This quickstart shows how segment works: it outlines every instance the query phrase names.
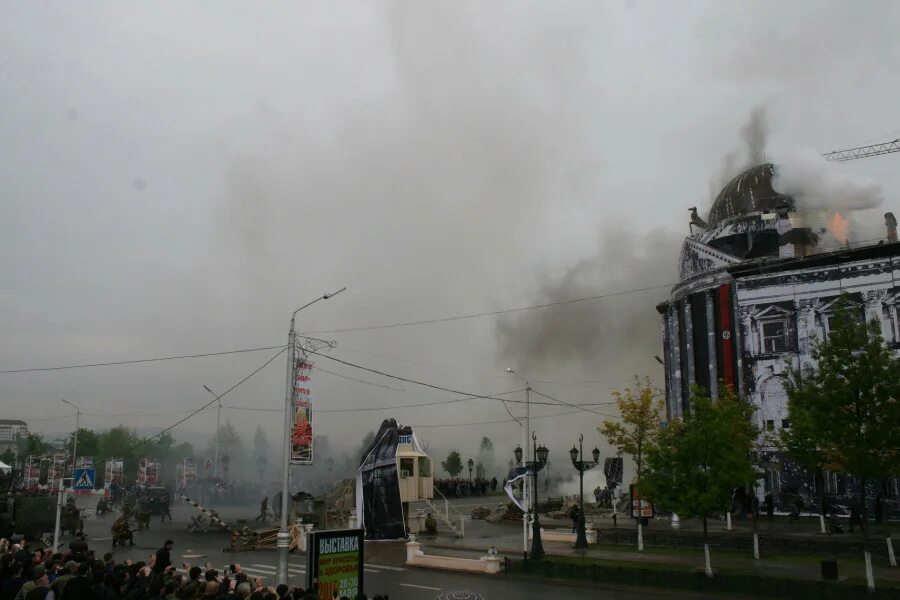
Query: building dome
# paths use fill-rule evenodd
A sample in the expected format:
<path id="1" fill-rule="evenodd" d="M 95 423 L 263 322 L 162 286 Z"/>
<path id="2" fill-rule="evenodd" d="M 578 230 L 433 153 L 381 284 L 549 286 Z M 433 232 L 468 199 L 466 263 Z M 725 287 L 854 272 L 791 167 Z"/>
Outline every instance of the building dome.
<path id="1" fill-rule="evenodd" d="M 775 191 L 772 185 L 772 178 L 774 174 L 774 167 L 770 162 L 752 167 L 737 176 L 724 186 L 713 203 L 707 220 L 710 227 L 722 225 L 733 219 L 744 216 L 783 209 L 793 210 L 794 206 L 793 198 Z"/>

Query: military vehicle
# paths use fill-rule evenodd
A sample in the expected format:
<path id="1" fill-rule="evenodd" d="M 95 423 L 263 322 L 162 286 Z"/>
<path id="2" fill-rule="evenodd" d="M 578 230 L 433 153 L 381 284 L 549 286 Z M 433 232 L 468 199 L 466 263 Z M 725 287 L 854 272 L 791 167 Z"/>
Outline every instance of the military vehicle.
<path id="1" fill-rule="evenodd" d="M 51 532 L 55 529 L 56 503 L 56 496 L 36 496 L 17 494 L 1 494 L 0 499 L 0 537 L 7 538 L 14 534 L 24 535 L 26 539 L 37 539 L 42 533 Z"/>

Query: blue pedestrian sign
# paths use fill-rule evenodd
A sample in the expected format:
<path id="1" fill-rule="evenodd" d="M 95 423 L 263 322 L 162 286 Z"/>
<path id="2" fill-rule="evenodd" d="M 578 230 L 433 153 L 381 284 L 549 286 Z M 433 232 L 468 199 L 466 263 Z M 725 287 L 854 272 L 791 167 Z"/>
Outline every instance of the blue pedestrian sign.
<path id="1" fill-rule="evenodd" d="M 95 484 L 95 468 L 82 468 L 80 469 L 75 469 L 73 480 L 73 490 L 94 490 Z"/>

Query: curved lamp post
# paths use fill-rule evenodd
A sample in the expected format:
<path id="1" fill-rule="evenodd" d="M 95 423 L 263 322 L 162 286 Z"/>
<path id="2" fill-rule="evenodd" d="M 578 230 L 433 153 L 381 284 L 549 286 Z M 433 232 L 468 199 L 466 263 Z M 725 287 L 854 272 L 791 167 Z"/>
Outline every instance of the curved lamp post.
<path id="1" fill-rule="evenodd" d="M 526 467 L 531 469 L 534 480 L 534 518 L 532 524 L 532 545 L 530 555 L 531 559 L 541 559 L 545 554 L 542 544 L 541 533 L 541 525 L 539 520 L 538 501 L 538 473 L 546 464 L 549 453 L 549 449 L 543 445 L 538 446 L 536 442 L 536 434 L 532 431 L 533 454 L 535 461 L 527 461 L 524 463 Z M 517 462 L 521 464 L 523 452 L 520 445 L 514 452 Z"/>
<path id="2" fill-rule="evenodd" d="M 595 447 L 592 451 L 593 462 L 583 460 L 583 434 L 579 436 L 579 443 L 577 449 L 575 446 L 569 451 L 573 466 L 579 471 L 580 495 L 580 507 L 575 548 L 586 549 L 588 545 L 586 534 L 584 506 L 583 477 L 584 472 L 596 466 L 599 462 L 600 450 Z"/>

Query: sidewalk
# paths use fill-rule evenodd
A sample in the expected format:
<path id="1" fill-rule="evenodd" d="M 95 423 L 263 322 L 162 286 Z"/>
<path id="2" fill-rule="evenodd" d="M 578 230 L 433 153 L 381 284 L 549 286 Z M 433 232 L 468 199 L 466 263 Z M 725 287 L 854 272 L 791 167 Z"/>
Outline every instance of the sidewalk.
<path id="1" fill-rule="evenodd" d="M 435 538 L 420 537 L 419 541 L 426 552 L 456 556 L 469 556 L 473 553 L 484 554 L 489 546 L 494 546 L 500 554 L 512 559 L 521 559 L 523 551 L 522 523 L 508 522 L 493 524 L 478 520 L 467 523 L 466 538 L 459 538 L 440 534 Z M 648 548 L 642 553 L 631 547 L 595 545 L 585 551 L 577 551 L 570 543 L 544 542 L 543 547 L 548 556 L 553 556 L 644 564 L 649 568 L 664 566 L 688 570 L 703 569 L 703 550 L 686 549 Z M 736 552 L 712 549 L 712 569 L 746 573 L 764 577 L 776 577 L 817 580 L 821 577 L 820 560 L 831 556 L 793 555 L 780 554 L 767 557 L 764 553 L 759 561 L 753 559 L 751 554 L 745 557 Z M 839 577 L 861 581 L 865 580 L 862 559 L 838 558 Z M 900 585 L 900 568 L 890 568 L 885 560 L 872 559 L 876 581 Z M 544 529 L 556 528 L 548 522 Z"/>

